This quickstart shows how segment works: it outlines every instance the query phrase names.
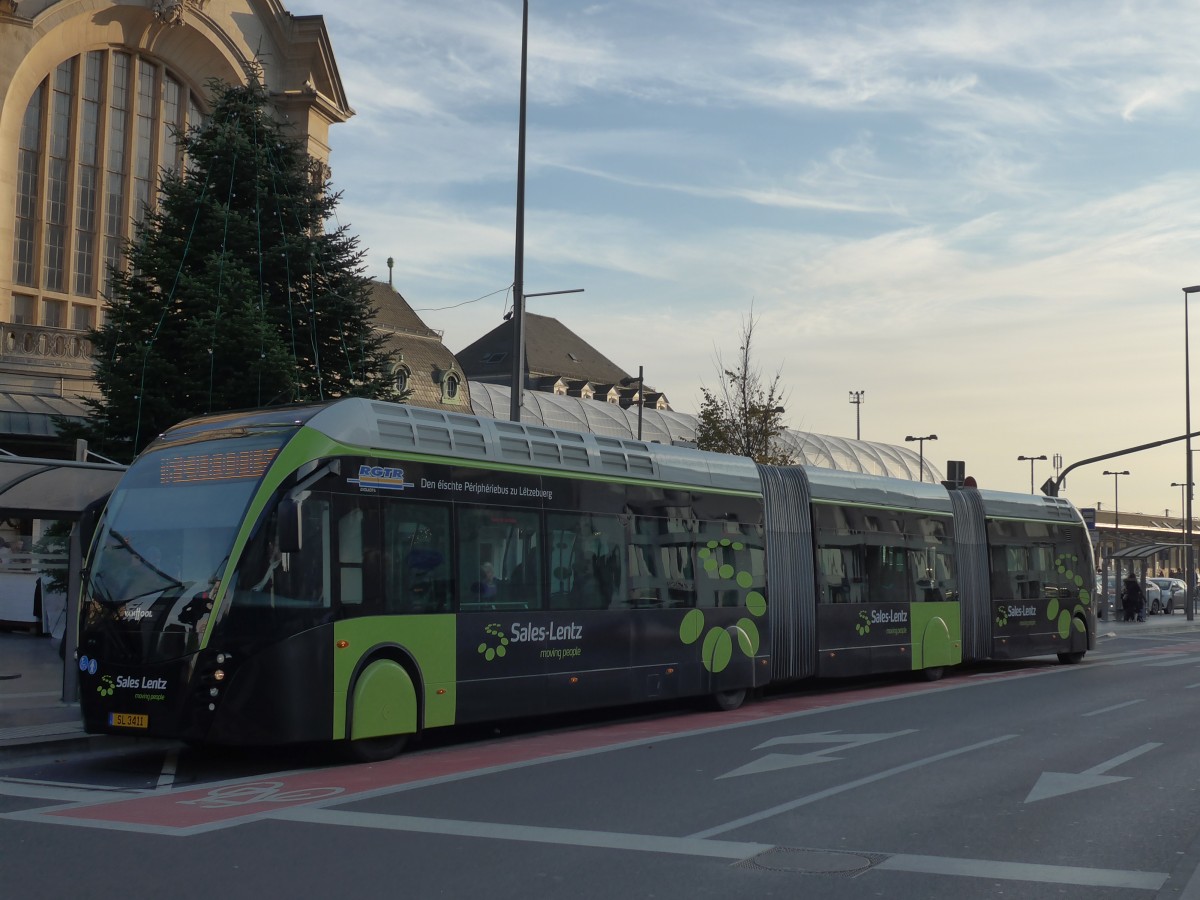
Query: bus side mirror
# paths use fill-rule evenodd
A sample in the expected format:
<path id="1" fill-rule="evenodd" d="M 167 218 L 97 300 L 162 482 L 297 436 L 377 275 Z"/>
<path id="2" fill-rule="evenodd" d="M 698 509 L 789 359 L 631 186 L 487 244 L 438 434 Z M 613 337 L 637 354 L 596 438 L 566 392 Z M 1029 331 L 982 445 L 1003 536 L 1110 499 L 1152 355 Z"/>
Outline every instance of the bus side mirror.
<path id="1" fill-rule="evenodd" d="M 276 548 L 281 554 L 301 551 L 301 501 L 290 498 L 286 498 L 280 501 L 278 509 L 276 535 Z"/>

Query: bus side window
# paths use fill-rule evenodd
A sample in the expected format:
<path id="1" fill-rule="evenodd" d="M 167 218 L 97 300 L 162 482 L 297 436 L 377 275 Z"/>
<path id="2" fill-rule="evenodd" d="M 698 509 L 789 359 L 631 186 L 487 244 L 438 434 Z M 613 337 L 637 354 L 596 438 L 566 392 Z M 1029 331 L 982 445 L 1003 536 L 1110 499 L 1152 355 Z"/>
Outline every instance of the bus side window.
<path id="1" fill-rule="evenodd" d="M 381 552 L 382 590 L 386 612 L 393 613 L 449 612 L 453 582 L 451 574 L 450 510 L 441 503 L 386 499 L 382 503 L 382 545 Z"/>
<path id="2" fill-rule="evenodd" d="M 340 602 L 345 607 L 361 607 L 364 601 L 364 543 L 363 536 L 365 516 L 361 508 L 355 506 L 342 514 L 338 521 L 337 528 Z M 358 610 L 347 609 L 343 611 L 347 615 L 359 615 Z"/>
<path id="3" fill-rule="evenodd" d="M 458 506 L 457 511 L 458 541 L 458 571 L 457 588 L 459 609 L 463 611 L 490 611 L 540 609 L 542 605 L 541 529 L 539 512 L 499 507 L 476 507 Z"/>
<path id="4" fill-rule="evenodd" d="M 649 607 L 654 608 L 661 607 L 668 588 L 669 579 L 662 568 L 669 564 L 672 543 L 678 539 L 669 534 L 663 520 L 638 515 L 633 517 L 631 540 L 628 546 L 628 594 L 625 601 L 628 606 L 636 608 Z M 691 535 L 684 535 L 686 540 L 690 546 Z"/>
<path id="5" fill-rule="evenodd" d="M 550 604 L 551 609 L 606 609 L 620 605 L 624 588 L 625 533 L 623 525 L 618 517 L 560 513 L 547 515 L 547 525 L 551 541 Z"/>
<path id="6" fill-rule="evenodd" d="M 313 493 L 301 508 L 302 551 L 284 554 L 284 569 L 291 575 L 284 593 L 295 599 L 311 605 L 330 606 L 332 598 L 331 505 L 328 495 Z"/>

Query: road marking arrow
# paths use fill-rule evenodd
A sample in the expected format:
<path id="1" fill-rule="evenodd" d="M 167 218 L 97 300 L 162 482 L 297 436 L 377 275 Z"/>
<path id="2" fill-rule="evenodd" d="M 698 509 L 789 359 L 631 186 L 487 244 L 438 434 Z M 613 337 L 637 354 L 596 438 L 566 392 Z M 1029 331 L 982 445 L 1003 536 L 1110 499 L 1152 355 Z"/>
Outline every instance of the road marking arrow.
<path id="1" fill-rule="evenodd" d="M 1107 776 L 1103 773 L 1161 746 L 1161 743 L 1147 743 L 1112 759 L 1077 774 L 1071 773 L 1043 772 L 1024 802 L 1027 803 L 1127 780 L 1126 776 Z"/>
<path id="2" fill-rule="evenodd" d="M 832 754 L 890 738 L 914 733 L 915 728 L 892 733 L 864 734 L 843 734 L 836 732 L 825 732 L 786 736 L 771 739 L 757 746 L 756 750 L 789 745 L 827 744 L 831 746 L 802 754 L 791 754 L 771 753 L 743 766 L 719 776 L 718 779 L 759 773 L 834 761 L 841 758 Z"/>

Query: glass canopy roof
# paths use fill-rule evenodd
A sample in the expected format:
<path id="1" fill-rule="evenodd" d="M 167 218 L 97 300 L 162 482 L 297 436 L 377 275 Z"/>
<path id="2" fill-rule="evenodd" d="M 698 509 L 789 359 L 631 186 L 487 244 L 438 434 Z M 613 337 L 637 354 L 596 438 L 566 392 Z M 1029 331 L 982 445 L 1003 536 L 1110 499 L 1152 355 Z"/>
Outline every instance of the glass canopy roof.
<path id="1" fill-rule="evenodd" d="M 838 470 L 919 480 L 920 455 L 907 447 L 789 430 L 782 437 L 783 443 L 792 450 L 801 464 Z M 521 409 L 522 422 L 555 428 L 628 438 L 638 436 L 638 410 L 604 402 L 526 390 Z M 665 444 L 694 445 L 697 419 L 691 414 L 645 408 L 642 412 L 642 440 Z M 505 419 L 509 418 L 510 396 L 508 386 L 471 381 L 469 387 L 473 410 L 476 415 Z M 926 458 L 927 480 L 939 482 L 946 476 Z"/>

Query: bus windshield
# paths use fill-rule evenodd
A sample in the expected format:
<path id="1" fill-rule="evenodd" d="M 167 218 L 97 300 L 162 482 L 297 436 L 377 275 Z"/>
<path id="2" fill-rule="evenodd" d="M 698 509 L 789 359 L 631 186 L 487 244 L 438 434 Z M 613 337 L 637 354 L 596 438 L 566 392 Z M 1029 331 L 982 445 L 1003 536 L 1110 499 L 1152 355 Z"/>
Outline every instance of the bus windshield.
<path id="1" fill-rule="evenodd" d="M 130 468 L 108 503 L 91 555 L 84 594 L 83 625 L 120 634 L 126 662 L 150 662 L 177 658 L 198 649 L 236 533 L 260 479 L 290 433 L 275 431 L 164 447 L 144 453 Z"/>

